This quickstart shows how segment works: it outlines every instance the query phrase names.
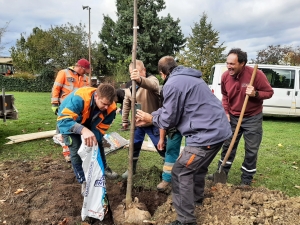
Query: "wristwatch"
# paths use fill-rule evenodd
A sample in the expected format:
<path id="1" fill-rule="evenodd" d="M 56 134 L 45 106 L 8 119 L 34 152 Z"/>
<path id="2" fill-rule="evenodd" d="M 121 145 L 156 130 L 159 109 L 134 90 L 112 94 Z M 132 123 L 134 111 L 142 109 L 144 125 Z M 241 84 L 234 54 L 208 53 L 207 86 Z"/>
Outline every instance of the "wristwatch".
<path id="1" fill-rule="evenodd" d="M 255 93 L 255 97 L 256 99 L 259 95 L 259 93 L 256 89 Z"/>

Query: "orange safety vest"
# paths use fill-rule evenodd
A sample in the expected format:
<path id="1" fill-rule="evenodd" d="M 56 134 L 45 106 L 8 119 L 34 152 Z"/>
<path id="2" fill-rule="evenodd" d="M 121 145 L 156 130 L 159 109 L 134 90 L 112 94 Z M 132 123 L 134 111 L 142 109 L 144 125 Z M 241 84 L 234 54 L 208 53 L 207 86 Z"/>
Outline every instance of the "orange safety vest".
<path id="1" fill-rule="evenodd" d="M 74 90 L 81 87 L 89 86 L 89 81 L 87 76 L 86 75 L 82 76 L 79 75 L 74 71 L 70 68 L 59 71 L 55 80 L 52 90 L 51 99 L 51 103 L 60 105 L 60 104 L 65 97 Z"/>

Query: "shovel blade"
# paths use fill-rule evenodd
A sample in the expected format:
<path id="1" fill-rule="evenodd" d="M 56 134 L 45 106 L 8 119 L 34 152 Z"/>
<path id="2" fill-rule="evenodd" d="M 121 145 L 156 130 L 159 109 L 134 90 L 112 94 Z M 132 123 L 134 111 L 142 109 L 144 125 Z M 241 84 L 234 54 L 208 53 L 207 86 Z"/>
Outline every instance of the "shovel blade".
<path id="1" fill-rule="evenodd" d="M 213 174 L 213 182 L 216 183 L 221 183 L 225 184 L 227 180 L 227 176 L 224 170 L 222 168 L 221 170 L 216 172 L 216 173 Z"/>

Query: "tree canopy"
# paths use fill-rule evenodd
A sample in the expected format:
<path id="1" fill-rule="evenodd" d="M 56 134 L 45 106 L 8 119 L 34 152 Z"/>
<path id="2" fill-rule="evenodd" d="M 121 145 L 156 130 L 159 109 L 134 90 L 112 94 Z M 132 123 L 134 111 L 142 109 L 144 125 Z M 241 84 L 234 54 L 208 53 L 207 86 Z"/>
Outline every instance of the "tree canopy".
<path id="1" fill-rule="evenodd" d="M 52 27 L 46 31 L 37 27 L 33 28 L 32 33 L 26 38 L 22 33 L 20 39 L 18 39 L 15 46 L 11 48 L 11 54 L 16 68 L 25 71 L 36 73 L 40 72 L 45 66 L 48 66 L 58 68 L 63 68 L 74 65 L 77 60 L 81 58 L 88 58 L 88 48 L 86 44 L 88 41 L 88 35 L 85 31 L 85 27 L 80 23 L 77 27 L 69 23 L 68 24 L 59 26 Z"/>
<path id="2" fill-rule="evenodd" d="M 5 47 L 4 48 L 4 43 L 2 43 L 2 38 L 6 32 L 7 30 L 7 28 L 9 24 L 9 22 L 8 22 L 3 26 L 5 27 L 0 27 L 0 54 L 2 51 Z"/>
<path id="3" fill-rule="evenodd" d="M 179 25 L 180 19 L 174 20 L 169 14 L 165 17 L 159 17 L 158 13 L 165 9 L 165 4 L 164 0 L 139 0 L 137 16 L 138 25 L 137 58 L 143 61 L 147 70 L 153 73 L 157 73 L 157 63 L 160 58 L 166 55 L 173 55 L 183 47 L 185 42 L 184 36 Z M 129 0 L 116 0 L 117 12 L 117 19 L 115 23 L 109 16 L 104 16 L 102 29 L 99 33 L 99 37 L 103 46 L 103 53 L 111 62 L 115 63 L 127 60 L 131 56 L 133 39 L 133 1 Z"/>
<path id="4" fill-rule="evenodd" d="M 199 22 L 195 22 L 192 28 L 192 33 L 187 39 L 187 43 L 185 49 L 178 54 L 177 56 L 179 63 L 188 67 L 194 68 L 200 70 L 203 74 L 203 79 L 207 81 L 212 67 L 215 63 L 224 62 L 226 59 L 223 53 L 226 47 L 222 45 L 225 43 L 219 43 L 219 32 L 213 29 L 211 22 L 207 22 L 208 18 L 206 13 L 203 13 L 201 18 Z"/>
<path id="5" fill-rule="evenodd" d="M 268 47 L 257 52 L 257 56 L 255 60 L 254 59 L 255 63 L 268 64 L 279 64 L 290 65 L 295 66 L 300 65 L 300 47 L 293 48 L 292 46 L 271 45 Z"/>

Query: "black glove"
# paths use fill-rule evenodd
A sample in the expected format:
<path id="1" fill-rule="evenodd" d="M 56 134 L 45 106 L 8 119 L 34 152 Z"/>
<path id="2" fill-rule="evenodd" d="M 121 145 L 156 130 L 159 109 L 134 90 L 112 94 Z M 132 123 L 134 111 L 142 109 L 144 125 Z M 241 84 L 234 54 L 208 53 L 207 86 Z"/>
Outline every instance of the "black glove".
<path id="1" fill-rule="evenodd" d="M 167 132 L 168 138 L 172 139 L 174 135 L 177 131 L 178 130 L 174 127 L 175 128 L 171 128 L 167 130 Z"/>

